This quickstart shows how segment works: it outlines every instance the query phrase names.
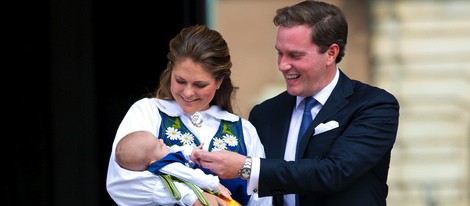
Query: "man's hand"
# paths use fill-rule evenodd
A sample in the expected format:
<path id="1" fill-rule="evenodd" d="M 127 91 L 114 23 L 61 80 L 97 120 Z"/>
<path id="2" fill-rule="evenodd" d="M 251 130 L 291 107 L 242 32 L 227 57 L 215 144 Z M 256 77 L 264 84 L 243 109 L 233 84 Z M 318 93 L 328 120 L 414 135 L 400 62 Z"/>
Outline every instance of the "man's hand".
<path id="1" fill-rule="evenodd" d="M 194 158 L 193 162 L 195 162 L 203 167 L 208 169 L 215 173 L 219 178 L 226 179 L 231 179 L 239 177 L 239 171 L 243 166 L 246 157 L 237 153 L 225 150 L 209 152 L 200 150 L 194 150 L 192 154 L 192 159 Z"/>

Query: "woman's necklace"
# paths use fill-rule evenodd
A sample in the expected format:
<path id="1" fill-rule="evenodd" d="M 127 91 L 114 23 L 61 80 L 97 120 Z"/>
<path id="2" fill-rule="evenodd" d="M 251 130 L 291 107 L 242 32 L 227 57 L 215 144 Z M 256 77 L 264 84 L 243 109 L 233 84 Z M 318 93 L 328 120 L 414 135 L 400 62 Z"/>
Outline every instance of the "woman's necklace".
<path id="1" fill-rule="evenodd" d="M 190 120 L 193 125 L 199 128 L 202 126 L 203 121 L 202 114 L 198 112 L 193 113 L 190 117 Z"/>

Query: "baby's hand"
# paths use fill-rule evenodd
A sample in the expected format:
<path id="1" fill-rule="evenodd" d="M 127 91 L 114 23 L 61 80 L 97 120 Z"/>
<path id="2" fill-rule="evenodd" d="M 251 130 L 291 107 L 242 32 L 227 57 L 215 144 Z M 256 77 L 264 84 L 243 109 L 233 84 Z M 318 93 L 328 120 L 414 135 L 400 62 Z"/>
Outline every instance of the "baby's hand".
<path id="1" fill-rule="evenodd" d="M 234 199 L 232 199 L 231 194 L 231 193 L 226 187 L 221 184 L 220 183 L 218 187 L 219 191 L 219 197 L 224 200 L 227 205 L 228 206 L 243 206 L 239 203 Z"/>
<path id="2" fill-rule="evenodd" d="M 218 186 L 218 190 L 220 194 L 220 196 L 221 196 L 229 200 L 232 200 L 231 194 L 230 190 L 229 190 L 223 185 L 219 183 Z"/>
<path id="3" fill-rule="evenodd" d="M 195 148 L 201 149 L 202 149 L 202 148 L 204 144 L 205 143 L 201 143 L 198 147 Z"/>
<path id="4" fill-rule="evenodd" d="M 203 148 L 204 143 L 202 143 L 197 147 L 193 148 L 193 149 L 190 156 L 189 157 L 191 161 L 196 163 L 196 164 L 200 165 L 200 160 L 194 157 L 194 155 L 193 155 L 196 150 L 196 152 L 198 151 L 202 151 L 202 146 Z"/>
<path id="5" fill-rule="evenodd" d="M 219 193 L 219 197 L 224 200 L 227 205 L 228 206 L 242 206 L 241 204 L 236 201 L 236 200 L 231 197 L 231 193 L 226 187 L 219 183 L 218 187 Z"/>

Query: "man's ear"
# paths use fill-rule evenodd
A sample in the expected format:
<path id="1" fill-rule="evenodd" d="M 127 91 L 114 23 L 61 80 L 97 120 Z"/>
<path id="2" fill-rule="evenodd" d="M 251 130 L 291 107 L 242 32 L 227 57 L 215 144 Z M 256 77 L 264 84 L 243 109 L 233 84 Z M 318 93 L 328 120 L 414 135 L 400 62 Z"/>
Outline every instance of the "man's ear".
<path id="1" fill-rule="evenodd" d="M 332 64 L 336 63 L 336 59 L 339 53 L 340 48 L 338 44 L 333 43 L 333 44 L 330 45 L 326 52 L 328 57 L 328 64 Z"/>

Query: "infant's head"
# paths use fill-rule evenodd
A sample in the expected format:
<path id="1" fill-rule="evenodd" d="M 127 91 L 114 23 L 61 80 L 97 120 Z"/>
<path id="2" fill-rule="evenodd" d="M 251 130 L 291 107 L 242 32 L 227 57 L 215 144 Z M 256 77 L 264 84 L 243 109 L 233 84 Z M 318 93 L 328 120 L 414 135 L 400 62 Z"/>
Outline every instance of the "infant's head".
<path id="1" fill-rule="evenodd" d="M 119 165 L 123 168 L 134 171 L 141 171 L 146 170 L 147 167 L 154 162 L 164 157 L 171 150 L 165 145 L 161 139 L 157 139 L 153 134 L 147 131 L 136 131 L 128 134 L 121 139 L 118 143 L 116 147 L 116 160 Z"/>

